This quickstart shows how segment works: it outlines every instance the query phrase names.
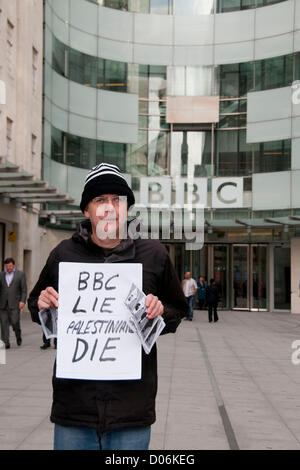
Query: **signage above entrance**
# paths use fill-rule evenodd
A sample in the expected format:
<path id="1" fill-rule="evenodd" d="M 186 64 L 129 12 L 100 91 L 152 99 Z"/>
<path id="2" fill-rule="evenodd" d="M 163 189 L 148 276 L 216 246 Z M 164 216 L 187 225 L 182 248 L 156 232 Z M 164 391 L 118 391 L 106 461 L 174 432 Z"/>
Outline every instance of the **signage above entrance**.
<path id="1" fill-rule="evenodd" d="M 208 197 L 208 178 L 194 178 L 148 177 L 140 177 L 140 204 L 144 206 L 154 205 L 167 207 L 171 208 L 173 205 L 182 206 L 186 204 L 195 205 L 201 205 L 205 208 L 209 207 L 214 208 L 243 208 L 243 177 L 219 178 L 211 178 L 211 198 Z"/>

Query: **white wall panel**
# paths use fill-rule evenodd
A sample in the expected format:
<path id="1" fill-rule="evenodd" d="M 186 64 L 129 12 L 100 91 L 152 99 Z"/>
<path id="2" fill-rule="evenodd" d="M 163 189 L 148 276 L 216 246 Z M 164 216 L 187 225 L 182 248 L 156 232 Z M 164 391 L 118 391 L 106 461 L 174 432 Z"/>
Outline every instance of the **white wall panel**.
<path id="1" fill-rule="evenodd" d="M 261 39 L 255 41 L 255 60 L 257 60 L 289 54 L 293 51 L 293 33 L 289 33 L 279 36 L 274 36 L 269 38 Z"/>
<path id="2" fill-rule="evenodd" d="M 70 38 L 69 45 L 73 48 L 89 55 L 96 56 L 98 55 L 97 46 L 98 39 L 96 35 L 92 35 L 78 30 L 70 27 Z"/>
<path id="3" fill-rule="evenodd" d="M 174 16 L 174 45 L 198 45 L 213 44 L 214 28 L 214 19 L 213 15 L 201 15 L 192 17 L 184 16 Z"/>
<path id="4" fill-rule="evenodd" d="M 97 111 L 96 113 L 97 97 L 97 93 L 99 93 L 97 89 L 93 87 L 90 87 L 79 84 L 69 80 L 70 94 L 70 101 L 69 108 L 71 113 L 75 113 L 81 115 L 96 119 Z"/>
<path id="5" fill-rule="evenodd" d="M 296 171 L 291 172 L 291 183 L 292 187 L 291 196 L 291 207 L 294 208 L 299 208 L 300 206 L 300 170 L 296 170 Z"/>
<path id="6" fill-rule="evenodd" d="M 52 102 L 56 104 L 58 106 L 64 109 L 68 109 L 68 87 L 69 81 L 65 78 L 61 76 L 53 70 L 52 73 Z"/>
<path id="7" fill-rule="evenodd" d="M 98 119 L 108 121 L 133 124 L 137 125 L 138 121 L 138 99 L 137 95 L 132 94 L 104 91 L 99 91 L 97 99 L 98 99 Z"/>
<path id="8" fill-rule="evenodd" d="M 69 1 L 67 0 L 51 0 L 51 3 L 50 1 L 53 10 L 56 14 L 59 17 L 64 21 L 69 21 Z M 49 2 L 46 2 L 46 6 L 47 4 Z"/>
<path id="9" fill-rule="evenodd" d="M 248 123 L 247 128 L 247 143 L 269 142 L 283 139 L 287 139 L 291 138 L 291 119 L 281 119 L 283 120 L 269 121 L 254 123 Z"/>
<path id="10" fill-rule="evenodd" d="M 253 60 L 254 56 L 254 41 L 249 41 L 247 42 L 239 42 L 227 44 L 219 44 L 215 45 L 215 63 L 218 64 L 236 63 L 249 61 Z"/>
<path id="11" fill-rule="evenodd" d="M 167 45 L 171 45 L 173 42 L 173 17 L 170 15 L 166 15 L 140 14 L 138 13 L 134 15 L 134 39 L 136 43 L 146 44 Z"/>
<path id="12" fill-rule="evenodd" d="M 255 10 L 248 9 L 250 10 L 230 12 L 225 14 L 221 13 L 216 15 L 215 28 L 215 40 L 216 44 L 220 44 L 236 42 L 249 41 L 254 39 L 254 26 Z"/>
<path id="13" fill-rule="evenodd" d="M 69 40 L 69 27 L 68 23 L 65 23 L 54 14 L 53 13 L 52 22 L 52 26 L 55 37 L 65 44 L 69 45 L 68 44 Z"/>
<path id="14" fill-rule="evenodd" d="M 294 0 L 289 0 L 277 4 L 264 7 L 256 9 L 256 21 L 255 25 L 256 37 L 260 38 L 278 35 L 283 34 L 289 32 L 293 30 L 293 20 L 294 4 Z"/>
<path id="15" fill-rule="evenodd" d="M 292 118 L 292 138 L 296 138 L 300 137 L 300 117 L 296 117 Z"/>
<path id="16" fill-rule="evenodd" d="M 252 180 L 252 210 L 265 210 L 288 209 L 291 207 L 290 186 L 290 172 L 285 172 L 263 173 L 253 175 Z M 284 188 L 284 191 L 278 190 L 277 192 L 275 188 Z"/>
<path id="17" fill-rule="evenodd" d="M 300 138 L 296 138 L 292 140 L 292 155 L 291 168 L 294 169 L 299 169 L 300 171 Z"/>
<path id="18" fill-rule="evenodd" d="M 107 122 L 103 121 L 99 122 L 98 120 L 97 133 L 97 139 L 114 142 L 127 143 L 136 143 L 138 139 L 138 129 L 137 125 L 130 124 Z"/>
<path id="19" fill-rule="evenodd" d="M 134 44 L 133 59 L 134 63 L 142 64 L 157 65 L 172 65 L 173 50 L 171 46 L 166 46 Z"/>
<path id="20" fill-rule="evenodd" d="M 83 31 L 96 35 L 98 31 L 98 22 L 97 18 L 98 14 L 98 6 L 90 2 L 79 0 L 70 0 L 70 24 L 75 27 Z"/>
<path id="21" fill-rule="evenodd" d="M 96 139 L 96 120 L 70 113 L 69 116 L 69 133 L 75 135 L 83 137 L 92 139 Z"/>
<path id="22" fill-rule="evenodd" d="M 66 132 L 69 132 L 69 113 L 66 111 L 52 104 L 51 124 L 56 128 Z"/>
<path id="23" fill-rule="evenodd" d="M 174 65 L 185 65 L 189 66 L 208 65 L 213 65 L 214 61 L 214 53 L 213 46 L 208 45 L 206 46 L 175 46 L 174 51 Z"/>
<path id="24" fill-rule="evenodd" d="M 292 117 L 291 116 L 292 109 L 291 104 L 291 88 L 288 87 L 248 93 L 247 116 L 247 123 L 281 119 Z"/>
<path id="25" fill-rule="evenodd" d="M 99 33 L 101 37 L 110 39 L 115 40 L 129 42 L 133 42 L 133 13 L 125 13 L 112 8 L 99 7 Z"/>
<path id="26" fill-rule="evenodd" d="M 114 60 L 124 62 L 133 63 L 133 44 L 128 42 L 123 42 L 107 39 L 99 38 L 99 43 L 98 41 L 99 46 L 98 48 L 99 56 L 104 59 Z"/>

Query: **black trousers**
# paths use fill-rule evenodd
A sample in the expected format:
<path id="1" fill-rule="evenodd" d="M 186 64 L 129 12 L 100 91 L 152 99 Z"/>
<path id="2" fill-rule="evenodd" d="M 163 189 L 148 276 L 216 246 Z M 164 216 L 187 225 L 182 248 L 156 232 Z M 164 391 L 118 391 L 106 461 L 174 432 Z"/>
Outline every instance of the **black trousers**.
<path id="1" fill-rule="evenodd" d="M 217 306 L 217 304 L 208 304 L 208 318 L 210 323 L 212 320 L 212 316 L 214 316 L 214 320 L 215 322 L 218 321 Z"/>

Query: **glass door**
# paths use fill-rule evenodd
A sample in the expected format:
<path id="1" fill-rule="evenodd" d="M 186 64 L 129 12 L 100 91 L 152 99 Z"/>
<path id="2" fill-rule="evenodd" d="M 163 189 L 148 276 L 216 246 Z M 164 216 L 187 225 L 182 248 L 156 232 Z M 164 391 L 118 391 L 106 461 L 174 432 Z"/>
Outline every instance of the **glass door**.
<path id="1" fill-rule="evenodd" d="M 251 245 L 250 268 L 251 274 L 250 279 L 251 287 L 250 306 L 251 310 L 267 310 L 267 246 L 259 245 Z"/>
<path id="2" fill-rule="evenodd" d="M 232 286 L 232 299 L 233 303 L 232 307 L 239 310 L 244 309 L 250 309 L 249 294 L 249 245 L 233 245 L 232 256 L 232 273 L 233 277 Z"/>
<path id="3" fill-rule="evenodd" d="M 228 308 L 227 301 L 227 289 L 228 281 L 227 283 L 228 261 L 228 245 L 214 245 L 214 255 L 213 259 L 214 261 L 213 277 L 216 282 L 221 300 L 221 308 Z"/>

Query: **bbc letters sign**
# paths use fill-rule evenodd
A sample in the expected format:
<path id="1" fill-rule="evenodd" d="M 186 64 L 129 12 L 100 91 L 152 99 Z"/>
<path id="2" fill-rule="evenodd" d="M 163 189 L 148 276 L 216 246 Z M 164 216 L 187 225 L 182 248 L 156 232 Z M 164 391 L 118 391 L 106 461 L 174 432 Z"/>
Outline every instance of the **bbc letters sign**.
<path id="1" fill-rule="evenodd" d="M 145 207 L 149 206 L 153 207 L 157 206 L 162 208 L 183 207 L 186 205 L 216 208 L 243 208 L 243 177 L 229 178 L 211 178 L 211 200 L 208 202 L 208 178 L 174 178 L 172 187 L 172 177 L 140 177 L 140 204 Z"/>

